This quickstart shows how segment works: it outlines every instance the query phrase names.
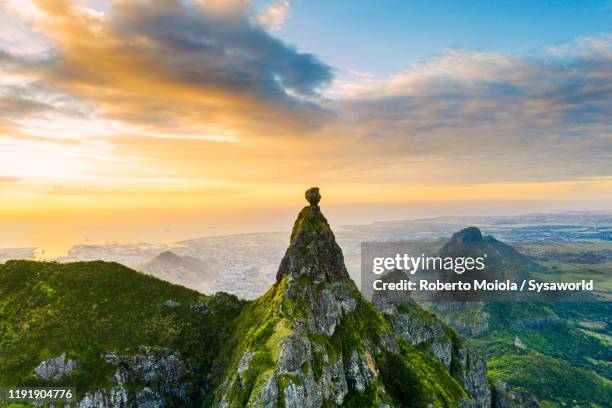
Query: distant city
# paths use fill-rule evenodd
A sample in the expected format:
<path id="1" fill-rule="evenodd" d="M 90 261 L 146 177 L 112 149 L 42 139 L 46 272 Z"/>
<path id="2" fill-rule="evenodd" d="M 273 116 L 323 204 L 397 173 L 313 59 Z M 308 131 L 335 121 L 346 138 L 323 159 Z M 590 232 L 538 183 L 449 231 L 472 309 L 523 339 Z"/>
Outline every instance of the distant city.
<path id="1" fill-rule="evenodd" d="M 74 245 L 65 256 L 53 259 L 58 262 L 66 262 L 100 260 L 115 262 L 206 293 L 223 291 L 249 299 L 259 296 L 272 284 L 278 267 L 277 262 L 283 255 L 289 241 L 289 231 L 227 235 L 190 239 L 167 245 L 151 243 L 127 244 L 114 243 L 99 245 Z M 610 243 L 610 247 L 598 247 L 596 252 L 580 253 L 583 258 L 589 256 L 604 262 L 612 262 L 612 213 L 596 212 L 565 212 L 561 213 L 540 213 L 511 216 L 473 217 L 443 217 L 401 221 L 379 222 L 367 225 L 352 225 L 336 228 L 337 239 L 343 250 L 347 267 L 355 281 L 359 281 L 361 242 L 376 241 L 434 241 L 449 237 L 458 230 L 471 225 L 478 226 L 483 232 L 503 241 L 515 244 L 518 249 L 541 261 L 548 259 L 540 244 L 557 244 L 574 242 L 597 243 Z M 0 249 L 0 263 L 12 259 L 44 259 L 44 251 L 39 247 Z"/>

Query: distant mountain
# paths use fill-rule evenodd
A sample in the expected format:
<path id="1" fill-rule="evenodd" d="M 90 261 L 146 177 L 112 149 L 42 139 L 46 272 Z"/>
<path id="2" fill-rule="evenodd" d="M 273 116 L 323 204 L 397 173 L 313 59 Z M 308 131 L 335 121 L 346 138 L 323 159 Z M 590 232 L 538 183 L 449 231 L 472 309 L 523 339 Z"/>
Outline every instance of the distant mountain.
<path id="1" fill-rule="evenodd" d="M 578 402 L 584 406 L 605 407 L 612 399 L 610 364 L 612 360 L 612 349 L 605 339 L 610 337 L 610 319 L 612 303 L 538 302 L 463 302 L 426 304 L 427 308 L 439 316 L 450 326 L 473 340 L 479 350 L 486 358 L 493 377 L 515 387 L 526 387 L 549 406 L 556 407 Z M 549 270 L 510 246 L 490 236 L 483 236 L 477 227 L 468 227 L 454 234 L 439 251 L 440 256 L 462 257 L 487 255 L 487 269 L 470 276 L 481 278 L 501 277 L 516 280 L 548 276 Z M 598 329 L 592 335 L 587 334 L 577 324 L 585 321 Z M 519 349 L 514 345 L 517 335 L 526 349 Z"/>
<path id="2" fill-rule="evenodd" d="M 543 273 L 547 269 L 526 256 L 521 254 L 511 246 L 497 240 L 491 236 L 483 236 L 480 230 L 476 227 L 467 227 L 453 234 L 451 238 L 439 251 L 439 255 L 443 257 L 471 257 L 486 256 L 486 269 L 479 274 L 483 277 L 494 277 L 500 279 L 510 279 L 514 280 L 530 278 L 532 273 Z"/>
<path id="3" fill-rule="evenodd" d="M 466 268 L 460 273 L 456 272 L 454 268 L 436 268 L 414 277 L 431 281 L 435 279 L 445 282 L 466 282 L 471 284 L 472 290 L 439 291 L 435 293 L 429 292 L 417 292 L 413 295 L 418 301 L 455 302 L 467 302 L 517 300 L 529 300 L 533 298 L 540 301 L 544 298 L 553 299 L 558 295 L 554 293 L 544 293 L 536 295 L 530 292 L 514 292 L 503 290 L 489 290 L 485 291 L 477 289 L 473 283 L 475 281 L 486 281 L 490 283 L 510 281 L 520 286 L 522 282 L 535 278 L 535 274 L 547 274 L 548 269 L 522 254 L 509 245 L 497 240 L 491 236 L 483 236 L 480 230 L 476 227 L 467 227 L 453 234 L 451 238 L 438 249 L 438 256 L 444 260 L 452 259 L 456 262 L 481 259 L 483 267 Z"/>
<path id="4" fill-rule="evenodd" d="M 164 251 L 148 262 L 140 266 L 138 269 L 161 279 L 174 282 L 185 286 L 196 287 L 200 290 L 205 290 L 210 287 L 214 280 L 218 275 L 218 269 L 213 266 L 210 262 L 205 262 L 197 258 L 189 256 L 180 256 L 170 251 Z"/>
<path id="5" fill-rule="evenodd" d="M 490 383 L 484 362 L 472 347 L 436 317 L 413 302 L 402 303 L 390 298 L 378 298 L 375 307 L 363 298 L 347 272 L 342 252 L 318 204 L 318 189 L 306 194 L 311 204 L 301 211 L 292 230 L 290 243 L 278 270 L 275 283 L 263 296 L 249 303 L 223 293 L 209 296 L 150 277 L 115 263 L 85 262 L 67 264 L 15 261 L 0 266 L 0 375 L 0 386 L 77 386 L 78 407 L 269 407 L 452 407 L 540 407 L 539 403 L 525 390 Z M 183 262 L 166 253 L 159 262 Z"/>
<path id="6" fill-rule="evenodd" d="M 23 248 L 0 248 L 0 263 L 3 263 L 9 260 L 13 260 L 17 259 L 22 260 L 34 260 L 41 252 L 40 248 L 32 247 L 27 247 Z"/>

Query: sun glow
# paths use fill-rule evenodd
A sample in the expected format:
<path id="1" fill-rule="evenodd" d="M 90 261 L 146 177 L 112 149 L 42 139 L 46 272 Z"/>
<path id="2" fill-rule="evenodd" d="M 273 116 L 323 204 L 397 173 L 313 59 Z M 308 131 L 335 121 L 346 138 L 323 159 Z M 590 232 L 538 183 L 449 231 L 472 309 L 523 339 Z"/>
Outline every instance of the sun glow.
<path id="1" fill-rule="evenodd" d="M 387 218 L 389 209 L 405 205 L 421 214 L 434 207 L 455 213 L 495 209 L 503 211 L 610 208 L 611 197 L 609 95 L 602 92 L 612 80 L 608 67 L 612 57 L 612 37 L 604 35 L 539 49 L 531 54 L 451 49 L 408 65 L 402 70 L 383 77 L 360 69 L 339 69 L 278 37 L 293 14 L 290 2 L 280 2 L 260 11 L 249 1 L 212 2 L 186 1 L 167 2 L 127 1 L 35 0 L 0 4 L 0 216 L 7 231 L 23 244 L 60 236 L 47 231 L 63 231 L 75 240 L 105 234 L 119 238 L 148 238 L 135 230 L 150 231 L 150 240 L 165 240 L 163 222 L 183 231 L 182 239 L 214 225 L 220 231 L 256 230 L 295 205 L 304 188 L 316 183 L 326 190 L 326 205 L 354 208 L 338 215 L 350 223 Z"/>

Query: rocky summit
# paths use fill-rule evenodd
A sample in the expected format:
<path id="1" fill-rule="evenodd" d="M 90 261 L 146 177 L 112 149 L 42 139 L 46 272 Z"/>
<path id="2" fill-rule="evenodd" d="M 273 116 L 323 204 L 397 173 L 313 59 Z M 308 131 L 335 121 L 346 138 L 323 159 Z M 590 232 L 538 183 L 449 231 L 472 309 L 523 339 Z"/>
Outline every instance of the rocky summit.
<path id="1" fill-rule="evenodd" d="M 491 236 L 483 237 L 481 231 L 476 227 L 467 227 L 453 234 L 451 238 L 444 246 L 441 251 L 442 255 L 452 254 L 460 251 L 473 244 L 485 242 L 496 242 Z"/>
<path id="2" fill-rule="evenodd" d="M 492 236 L 488 235 L 484 236 L 477 227 L 467 227 L 453 234 L 450 240 L 440 249 L 439 254 L 442 257 L 451 257 L 455 258 L 464 257 L 476 257 L 485 256 L 487 257 L 485 270 L 480 272 L 474 271 L 467 274 L 472 278 L 487 278 L 491 280 L 497 279 L 501 281 L 508 279 L 515 281 L 523 279 L 530 279 L 532 273 L 545 273 L 547 269 L 520 253 L 509 245 L 496 239 Z"/>
<path id="3" fill-rule="evenodd" d="M 225 379 L 217 390 L 215 404 L 224 407 L 311 407 L 334 406 L 374 407 L 491 407 L 495 402 L 484 362 L 468 344 L 442 322 L 409 299 L 377 298 L 374 306 L 363 298 L 347 272 L 341 250 L 328 223 L 318 205 L 320 197 L 318 189 L 311 189 L 305 195 L 310 204 L 300 212 L 293 229 L 289 246 L 279 268 L 275 284 L 264 296 L 245 307 L 239 317 Z M 504 403 L 509 400 L 504 393 Z"/>
<path id="4" fill-rule="evenodd" d="M 306 197 L 311 204 L 303 208 L 296 221 L 291 235 L 290 244 L 282 261 L 276 277 L 277 284 L 286 276 L 298 277 L 307 276 L 317 283 L 325 282 L 330 283 L 342 281 L 348 278 L 348 273 L 345 266 L 342 252 L 326 219 L 323 215 L 318 204 L 320 197 L 318 188 L 314 187 L 306 191 Z"/>

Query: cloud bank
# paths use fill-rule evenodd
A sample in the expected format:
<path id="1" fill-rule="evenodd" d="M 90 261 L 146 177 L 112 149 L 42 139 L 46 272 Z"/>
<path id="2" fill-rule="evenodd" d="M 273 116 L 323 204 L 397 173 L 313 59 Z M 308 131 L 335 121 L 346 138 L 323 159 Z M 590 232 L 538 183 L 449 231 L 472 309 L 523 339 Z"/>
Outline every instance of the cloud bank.
<path id="1" fill-rule="evenodd" d="M 47 85 L 94 104 L 108 117 L 144 128 L 155 126 L 159 130 L 188 132 L 208 121 L 211 133 L 219 129 L 239 132 L 276 131 L 279 127 L 295 131 L 312 129 L 331 115 L 313 101 L 332 78 L 332 69 L 312 54 L 302 53 L 271 35 L 252 18 L 251 9 L 240 3 L 223 4 L 175 0 L 153 1 L 117 1 L 107 13 L 97 13 L 64 0 L 40 0 L 33 2 L 36 12 L 28 17 L 49 39 L 53 46 L 52 54 L 38 65 L 39 74 Z M 5 51 L 2 60 L 17 60 Z"/>
<path id="2" fill-rule="evenodd" d="M 11 157 L 1 155 L 0 174 L 15 174 L 6 164 L 19 165 L 21 157 L 39 157 L 51 145 L 63 164 L 62 178 L 78 172 L 107 177 L 130 177 L 136 181 L 155 174 L 175 174 L 183 179 L 238 183 L 289 183 L 314 178 L 335 183 L 410 184 L 591 180 L 612 175 L 612 35 L 603 35 L 514 55 L 451 49 L 385 79 L 366 73 L 343 74 L 318 58 L 282 41 L 273 34 L 291 11 L 288 1 L 275 1 L 259 12 L 245 1 L 117 0 L 106 8 L 92 9 L 87 4 L 65 0 L 27 0 L 19 19 L 45 41 L 24 54 L 8 46 L 0 51 L 0 144 L 11 146 Z"/>
<path id="3" fill-rule="evenodd" d="M 374 141 L 393 147 L 387 156 L 396 166 L 399 160 L 413 160 L 419 157 L 445 162 L 451 161 L 459 171 L 457 179 L 481 180 L 498 179 L 552 179 L 610 175 L 612 146 L 612 36 L 601 36 L 547 48 L 525 56 L 512 56 L 463 50 L 450 50 L 386 79 L 378 79 L 363 73 L 357 73 L 345 80 L 337 80 L 327 92 L 336 110 L 341 112 L 344 129 L 350 129 L 365 142 Z"/>

